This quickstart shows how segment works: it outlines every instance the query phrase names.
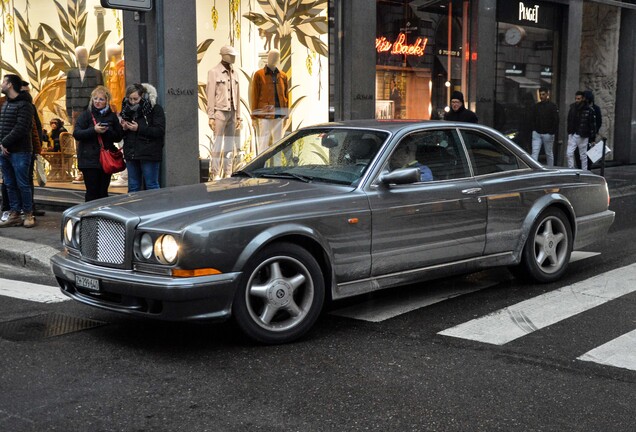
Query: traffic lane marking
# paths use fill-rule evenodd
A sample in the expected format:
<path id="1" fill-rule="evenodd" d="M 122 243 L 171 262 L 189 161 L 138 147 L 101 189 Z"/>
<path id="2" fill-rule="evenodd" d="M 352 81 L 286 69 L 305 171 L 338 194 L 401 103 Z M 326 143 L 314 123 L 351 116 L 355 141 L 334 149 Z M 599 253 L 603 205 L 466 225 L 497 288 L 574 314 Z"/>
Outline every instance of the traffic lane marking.
<path id="1" fill-rule="evenodd" d="M 0 278 L 0 296 L 6 296 L 34 302 L 47 303 L 56 303 L 69 300 L 71 299 L 61 292 L 59 287 L 50 286 Z"/>
<path id="2" fill-rule="evenodd" d="M 636 371 L 636 330 L 634 330 L 597 347 L 577 358 L 579 360 L 598 363 L 604 365 L 618 367 Z"/>
<path id="3" fill-rule="evenodd" d="M 462 286 L 458 288 L 455 280 L 440 279 L 432 282 L 436 287 L 434 292 L 430 289 L 423 289 L 415 291 L 407 296 L 398 292 L 391 298 L 374 299 L 343 308 L 335 310 L 330 313 L 332 315 L 372 322 L 381 322 L 409 312 L 441 302 L 446 300 L 494 286 L 500 281 L 493 281 L 488 282 L 480 281 L 476 282 L 468 281 L 463 281 Z M 600 255 L 598 252 L 573 251 L 569 262 L 578 261 Z"/>
<path id="4" fill-rule="evenodd" d="M 541 295 L 494 312 L 483 317 L 475 319 L 442 331 L 437 334 L 498 345 L 502 345 L 533 332 L 630 293 L 636 291 L 636 263 L 631 265 L 609 271 L 569 286 Z"/>

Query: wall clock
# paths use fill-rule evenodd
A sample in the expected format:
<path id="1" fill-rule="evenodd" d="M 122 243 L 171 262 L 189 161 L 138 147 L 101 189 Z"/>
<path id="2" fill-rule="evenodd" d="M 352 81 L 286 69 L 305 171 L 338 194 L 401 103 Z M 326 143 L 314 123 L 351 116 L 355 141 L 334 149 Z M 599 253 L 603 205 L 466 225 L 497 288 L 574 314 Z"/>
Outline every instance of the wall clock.
<path id="1" fill-rule="evenodd" d="M 512 46 L 516 46 L 522 41 L 525 36 L 525 31 L 522 27 L 516 26 L 512 26 L 505 31 L 504 38 L 505 43 Z"/>

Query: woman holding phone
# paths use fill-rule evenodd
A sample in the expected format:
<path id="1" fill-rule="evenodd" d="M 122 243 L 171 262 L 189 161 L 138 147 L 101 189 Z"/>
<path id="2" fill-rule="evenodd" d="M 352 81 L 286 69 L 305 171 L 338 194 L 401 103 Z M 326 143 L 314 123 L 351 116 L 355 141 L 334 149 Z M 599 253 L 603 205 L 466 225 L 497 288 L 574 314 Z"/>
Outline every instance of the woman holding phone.
<path id="1" fill-rule="evenodd" d="M 145 83 L 143 84 L 134 84 L 127 87 L 121 113 L 121 122 L 124 132 L 124 144 L 123 149 L 128 171 L 128 192 L 140 191 L 145 182 L 145 189 L 160 189 L 159 177 L 164 143 L 165 127 L 165 114 L 163 109 L 157 102 L 157 91 L 152 85 Z"/>
<path id="2" fill-rule="evenodd" d="M 114 150 L 118 148 L 113 144 L 122 139 L 123 133 L 118 117 L 110 108 L 111 93 L 105 86 L 98 86 L 92 91 L 88 109 L 80 114 L 74 126 L 73 136 L 78 142 L 77 149 L 78 169 L 82 172 L 86 190 L 85 201 L 90 201 L 108 196 L 108 189 L 112 175 L 104 173 L 100 163 L 100 146 Z"/>

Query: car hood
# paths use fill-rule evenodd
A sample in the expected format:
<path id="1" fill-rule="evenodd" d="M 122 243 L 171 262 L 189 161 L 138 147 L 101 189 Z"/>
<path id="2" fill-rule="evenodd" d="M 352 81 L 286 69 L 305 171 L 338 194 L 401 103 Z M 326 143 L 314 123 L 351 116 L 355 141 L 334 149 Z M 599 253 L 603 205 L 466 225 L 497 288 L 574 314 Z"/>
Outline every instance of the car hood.
<path id="1" fill-rule="evenodd" d="M 258 210 L 261 214 L 266 204 L 269 212 L 278 210 L 283 213 L 294 202 L 302 203 L 349 192 L 355 189 L 349 186 L 333 185 L 322 183 L 306 183 L 295 180 L 236 178 L 229 178 L 218 181 L 139 192 L 102 199 L 73 207 L 71 211 L 84 216 L 96 213 L 129 219 L 137 217 L 139 223 L 150 226 L 160 220 L 163 227 L 167 222 L 171 229 L 179 230 L 193 223 L 221 216 L 229 216 L 240 211 L 251 211 Z"/>

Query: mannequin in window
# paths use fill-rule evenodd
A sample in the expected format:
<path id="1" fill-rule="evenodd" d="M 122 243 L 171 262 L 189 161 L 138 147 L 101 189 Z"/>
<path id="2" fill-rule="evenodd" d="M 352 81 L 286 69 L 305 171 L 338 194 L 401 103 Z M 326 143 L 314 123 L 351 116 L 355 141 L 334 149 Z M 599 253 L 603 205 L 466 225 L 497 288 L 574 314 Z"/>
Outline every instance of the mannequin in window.
<path id="1" fill-rule="evenodd" d="M 233 46 L 225 46 L 220 49 L 221 62 L 208 71 L 206 92 L 207 96 L 207 112 L 209 120 L 209 126 L 214 133 L 214 140 L 210 171 L 211 178 L 216 179 L 228 177 L 232 174 L 233 163 L 239 154 L 240 128 L 241 124 L 240 113 L 240 96 L 238 74 L 233 65 L 238 54 Z"/>
<path id="2" fill-rule="evenodd" d="M 111 109 L 115 112 L 120 112 L 122 108 L 122 102 L 126 91 L 124 61 L 122 57 L 122 47 L 118 44 L 112 44 L 107 46 L 107 54 L 109 61 L 108 67 L 106 70 L 106 87 L 108 87 L 112 95 L 111 103 L 112 105 Z"/>
<path id="3" fill-rule="evenodd" d="M 67 114 L 71 120 L 73 127 L 78 116 L 87 109 L 91 96 L 91 92 L 99 85 L 103 85 L 103 77 L 101 72 L 88 64 L 88 50 L 83 46 L 78 46 L 75 51 L 77 65 L 78 67 L 70 69 L 67 73 L 66 90 L 66 104 Z"/>
<path id="4" fill-rule="evenodd" d="M 257 154 L 261 153 L 283 136 L 283 121 L 287 117 L 289 100 L 288 95 L 289 90 L 287 75 L 278 69 L 280 58 L 280 53 L 276 48 L 268 51 L 267 62 L 264 68 L 257 70 L 254 74 L 252 82 L 252 90 L 250 100 L 252 111 L 252 117 L 255 121 L 258 136 L 257 147 Z"/>
<path id="5" fill-rule="evenodd" d="M 393 119 L 401 119 L 401 110 L 402 98 L 395 79 L 391 81 L 391 89 L 390 98 L 394 103 L 394 114 Z"/>

